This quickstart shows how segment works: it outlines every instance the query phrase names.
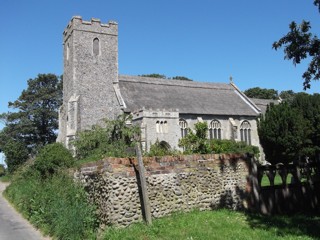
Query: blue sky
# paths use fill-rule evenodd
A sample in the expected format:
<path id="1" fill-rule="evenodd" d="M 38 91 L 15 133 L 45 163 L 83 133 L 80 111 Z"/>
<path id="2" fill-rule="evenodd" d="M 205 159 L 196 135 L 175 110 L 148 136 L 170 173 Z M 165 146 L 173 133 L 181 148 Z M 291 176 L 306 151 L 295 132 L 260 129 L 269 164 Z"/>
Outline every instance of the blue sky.
<path id="1" fill-rule="evenodd" d="M 300 23 L 302 19 L 311 20 L 313 32 L 318 33 L 320 16 L 312 0 L 271 0 L 267 1 L 247 0 L 218 1 L 214 0 L 163 0 L 159 1 L 151 0 L 92 0 L 88 1 L 82 0 L 1 0 L 0 11 L 0 112 L 8 112 L 7 101 L 14 101 L 27 86 L 27 80 L 35 77 L 40 73 L 53 73 L 59 75 L 63 73 L 62 44 L 62 33 L 72 16 L 79 15 L 85 20 L 89 20 L 93 17 L 100 18 L 103 23 L 114 19 L 119 25 L 119 74 L 137 75 L 152 73 L 159 73 L 170 77 L 179 75 L 186 76 L 197 81 L 212 82 L 228 82 L 231 74 L 238 88 L 245 90 L 252 87 L 273 88 L 280 91 L 291 89 L 295 91 L 302 91 L 302 73 L 307 64 L 294 67 L 291 62 L 283 60 L 283 52 L 272 50 L 272 43 L 288 32 L 288 26 L 292 19 Z M 319 83 L 313 82 L 310 93 L 319 92 Z"/>

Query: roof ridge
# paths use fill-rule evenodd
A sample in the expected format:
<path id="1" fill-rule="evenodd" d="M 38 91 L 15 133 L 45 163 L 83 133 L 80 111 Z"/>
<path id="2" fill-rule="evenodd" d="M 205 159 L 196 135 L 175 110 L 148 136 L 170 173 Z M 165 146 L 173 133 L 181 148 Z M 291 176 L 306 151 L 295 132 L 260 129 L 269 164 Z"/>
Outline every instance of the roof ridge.
<path id="1" fill-rule="evenodd" d="M 169 79 L 164 79 L 148 77 L 137 76 L 123 75 L 119 75 L 119 81 L 132 82 L 142 83 L 149 84 L 159 85 L 176 86 L 192 88 L 199 88 L 227 90 L 232 90 L 232 87 L 227 83 L 217 83 L 203 82 L 193 81 L 179 80 L 173 79 L 175 80 Z"/>

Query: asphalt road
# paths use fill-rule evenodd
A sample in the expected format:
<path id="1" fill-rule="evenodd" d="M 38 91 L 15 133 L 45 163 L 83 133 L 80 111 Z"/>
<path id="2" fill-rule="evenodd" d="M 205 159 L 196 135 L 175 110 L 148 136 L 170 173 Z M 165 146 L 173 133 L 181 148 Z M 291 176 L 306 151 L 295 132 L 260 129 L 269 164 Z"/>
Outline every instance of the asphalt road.
<path id="1" fill-rule="evenodd" d="M 42 236 L 40 232 L 33 228 L 31 224 L 26 220 L 18 213 L 15 210 L 7 201 L 2 195 L 2 193 L 5 188 L 7 184 L 0 181 L 0 240 L 38 240 L 49 239 Z"/>

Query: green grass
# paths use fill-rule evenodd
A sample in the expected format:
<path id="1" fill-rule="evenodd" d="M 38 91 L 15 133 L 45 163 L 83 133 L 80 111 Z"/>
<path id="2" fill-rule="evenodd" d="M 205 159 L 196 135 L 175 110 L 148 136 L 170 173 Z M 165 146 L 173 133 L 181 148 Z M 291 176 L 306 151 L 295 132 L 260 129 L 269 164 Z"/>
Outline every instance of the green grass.
<path id="1" fill-rule="evenodd" d="M 103 240 L 114 240 L 119 239 L 124 240 L 128 239 L 137 240 L 169 240 L 173 239 L 177 240 L 182 239 L 190 240 L 203 239 L 217 240 L 234 239 L 244 240 L 257 239 L 320 239 L 320 217 L 313 216 L 295 216 L 291 217 L 285 216 L 263 216 L 256 214 L 247 214 L 240 212 L 231 211 L 222 209 L 224 210 L 208 211 L 201 212 L 195 211 L 188 213 L 181 213 L 172 215 L 172 216 L 154 220 L 152 226 L 147 226 L 144 224 L 134 224 L 127 228 L 121 229 L 109 228 L 105 231 Z"/>

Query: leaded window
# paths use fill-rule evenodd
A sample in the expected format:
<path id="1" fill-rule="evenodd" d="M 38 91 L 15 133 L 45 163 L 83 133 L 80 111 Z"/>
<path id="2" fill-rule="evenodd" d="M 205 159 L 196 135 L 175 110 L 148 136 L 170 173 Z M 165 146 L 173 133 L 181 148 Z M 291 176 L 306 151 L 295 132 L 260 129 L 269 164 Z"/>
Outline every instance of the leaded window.
<path id="1" fill-rule="evenodd" d="M 181 132 L 181 136 L 182 138 L 186 136 L 188 132 L 188 126 L 187 122 L 183 119 L 180 119 L 179 122 L 179 124 Z"/>
<path id="2" fill-rule="evenodd" d="M 210 139 L 221 139 L 221 124 L 218 120 L 215 120 L 211 121 L 211 122 L 209 126 L 209 135 Z"/>
<path id="3" fill-rule="evenodd" d="M 249 122 L 245 120 L 246 121 L 243 121 L 240 127 L 240 133 L 241 141 L 245 142 L 249 145 L 251 145 L 251 126 Z"/>

